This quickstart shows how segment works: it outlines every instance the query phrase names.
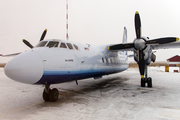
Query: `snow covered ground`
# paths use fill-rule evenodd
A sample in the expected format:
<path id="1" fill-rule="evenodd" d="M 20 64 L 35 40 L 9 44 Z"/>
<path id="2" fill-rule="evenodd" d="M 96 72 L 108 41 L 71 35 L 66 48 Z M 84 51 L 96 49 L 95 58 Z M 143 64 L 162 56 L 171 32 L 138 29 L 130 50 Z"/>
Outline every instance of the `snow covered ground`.
<path id="1" fill-rule="evenodd" d="M 114 120 L 180 120 L 180 73 L 164 72 L 164 68 L 151 67 L 149 70 L 149 74 L 153 79 L 153 88 L 140 88 L 140 76 L 137 68 L 131 68 L 124 72 L 117 74 L 105 76 L 101 79 L 93 80 L 95 79 L 89 79 L 78 81 L 79 85 L 77 86 L 75 82 L 64 83 L 62 84 L 52 85 L 51 88 L 56 87 L 60 92 L 60 96 L 58 101 L 54 103 L 47 103 L 43 101 L 42 96 L 43 86 L 29 85 L 16 82 L 11 80 L 5 76 L 2 68 L 0 68 L 0 120 L 56 120 Z"/>

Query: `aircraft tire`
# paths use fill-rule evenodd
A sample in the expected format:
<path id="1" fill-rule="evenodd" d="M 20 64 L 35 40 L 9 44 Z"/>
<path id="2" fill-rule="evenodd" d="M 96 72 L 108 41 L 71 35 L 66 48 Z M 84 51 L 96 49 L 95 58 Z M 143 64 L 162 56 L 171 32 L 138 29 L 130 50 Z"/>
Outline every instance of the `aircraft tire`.
<path id="1" fill-rule="evenodd" d="M 141 78 L 141 87 L 145 87 L 145 79 L 143 78 Z"/>
<path id="2" fill-rule="evenodd" d="M 58 100 L 59 96 L 59 91 L 55 88 L 53 88 L 50 92 L 49 97 L 51 102 L 56 102 Z"/>
<path id="3" fill-rule="evenodd" d="M 43 94 L 43 98 L 45 102 L 46 102 L 50 101 L 50 97 L 48 93 L 47 92 L 46 93 L 44 89 Z"/>
<path id="4" fill-rule="evenodd" d="M 148 86 L 150 88 L 152 88 L 152 78 L 150 76 L 147 80 Z"/>

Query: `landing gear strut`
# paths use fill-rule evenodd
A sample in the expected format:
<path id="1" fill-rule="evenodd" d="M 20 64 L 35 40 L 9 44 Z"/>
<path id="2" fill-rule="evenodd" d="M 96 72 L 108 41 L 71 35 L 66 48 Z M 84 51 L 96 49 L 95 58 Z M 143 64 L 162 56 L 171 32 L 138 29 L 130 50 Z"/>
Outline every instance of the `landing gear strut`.
<path id="1" fill-rule="evenodd" d="M 152 88 L 152 78 L 151 77 L 147 77 L 147 64 L 145 67 L 145 78 L 141 78 L 141 87 L 145 87 L 146 85 L 147 82 L 147 86 L 150 88 Z"/>
<path id="2" fill-rule="evenodd" d="M 48 101 L 52 102 L 56 102 L 58 100 L 59 96 L 59 91 L 55 88 L 54 87 L 51 91 L 50 86 L 51 85 L 45 85 L 45 88 L 43 92 L 43 97 L 44 101 L 48 102 Z"/>

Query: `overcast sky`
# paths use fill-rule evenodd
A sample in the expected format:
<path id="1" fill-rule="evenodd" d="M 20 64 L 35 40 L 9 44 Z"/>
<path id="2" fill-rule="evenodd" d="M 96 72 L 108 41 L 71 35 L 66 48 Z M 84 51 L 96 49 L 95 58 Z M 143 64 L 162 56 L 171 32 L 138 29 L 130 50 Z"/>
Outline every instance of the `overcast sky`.
<path id="1" fill-rule="evenodd" d="M 180 0 L 112 0 L 69 0 L 69 40 L 79 42 L 93 44 L 118 44 L 122 42 L 123 29 L 126 25 L 128 32 L 128 42 L 133 42 L 135 37 L 134 22 L 134 15 L 136 11 L 139 11 L 141 19 L 142 31 L 142 36 L 147 36 L 151 39 L 155 38 L 171 36 L 174 37 L 180 37 Z M 26 39 L 32 43 L 33 45 L 37 44 L 44 29 L 48 29 L 47 35 L 45 39 L 55 38 L 58 39 L 65 39 L 66 35 L 66 0 L 0 0 L 0 53 L 5 54 L 24 51 L 30 48 L 23 44 L 22 39 Z M 159 50 L 156 52 L 157 60 L 165 60 L 177 54 L 180 55 L 180 49 L 176 49 L 172 50 Z M 6 58 L 0 58 L 0 62 L 4 62 Z"/>

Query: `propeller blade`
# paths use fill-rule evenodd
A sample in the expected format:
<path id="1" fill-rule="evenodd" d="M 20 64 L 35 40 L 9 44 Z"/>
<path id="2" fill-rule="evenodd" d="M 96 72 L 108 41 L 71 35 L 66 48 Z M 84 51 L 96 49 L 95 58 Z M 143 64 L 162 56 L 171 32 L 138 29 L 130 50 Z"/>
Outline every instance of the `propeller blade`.
<path id="1" fill-rule="evenodd" d="M 140 16 L 138 12 L 139 11 L 136 11 L 135 16 L 135 27 L 136 35 L 137 39 L 141 38 L 141 23 Z"/>
<path id="2" fill-rule="evenodd" d="M 25 44 L 32 49 L 34 47 L 26 40 L 24 39 L 22 40 L 24 44 Z"/>
<path id="3" fill-rule="evenodd" d="M 44 40 L 45 36 L 47 32 L 47 29 L 45 29 L 40 39 L 40 41 Z"/>
<path id="4" fill-rule="evenodd" d="M 115 50 L 126 49 L 134 47 L 134 43 L 127 43 L 125 44 L 119 44 L 113 45 L 108 47 L 108 50 Z"/>
<path id="5" fill-rule="evenodd" d="M 146 40 L 146 44 L 150 44 L 148 45 L 155 44 L 162 44 L 174 42 L 179 40 L 179 38 L 173 37 L 167 37 L 165 38 L 160 38 L 147 41 Z"/>
<path id="6" fill-rule="evenodd" d="M 144 79 L 145 67 L 145 63 L 143 50 L 138 50 L 138 54 L 139 62 L 138 62 L 140 74 L 142 79 L 143 77 Z"/>

